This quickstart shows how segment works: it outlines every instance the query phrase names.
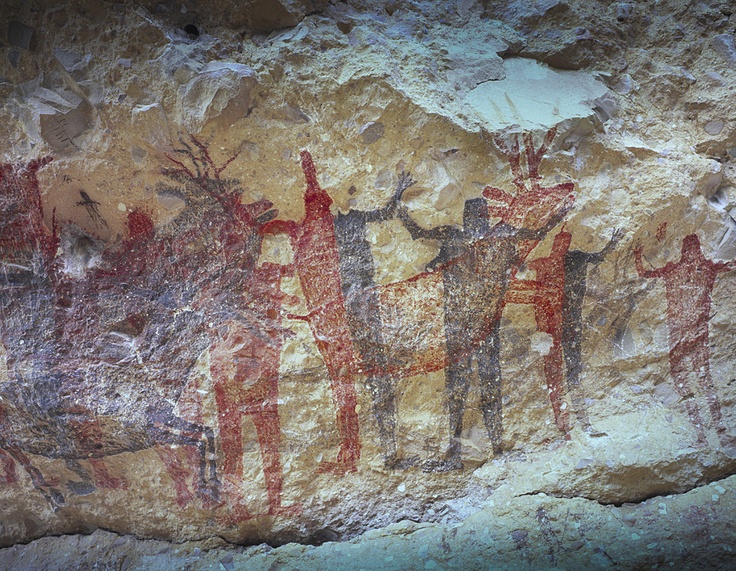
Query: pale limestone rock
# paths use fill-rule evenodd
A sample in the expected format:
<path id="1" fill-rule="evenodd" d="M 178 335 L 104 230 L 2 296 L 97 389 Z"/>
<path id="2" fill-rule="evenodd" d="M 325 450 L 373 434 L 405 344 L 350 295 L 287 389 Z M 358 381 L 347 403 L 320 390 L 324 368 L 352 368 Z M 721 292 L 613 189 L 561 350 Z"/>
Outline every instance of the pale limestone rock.
<path id="1" fill-rule="evenodd" d="M 490 130 L 500 130 L 512 126 L 530 131 L 555 125 L 572 123 L 571 119 L 586 119 L 594 117 L 593 107 L 596 100 L 607 94 L 607 88 L 588 74 L 568 71 L 556 71 L 533 60 L 521 58 L 511 58 L 504 61 L 505 78 L 495 81 L 486 82 L 470 90 L 464 102 L 466 106 L 473 110 L 483 126 Z"/>
<path id="2" fill-rule="evenodd" d="M 180 89 L 179 95 L 181 112 L 181 123 L 189 132 L 198 133 L 208 121 L 218 120 L 224 129 L 249 113 L 252 107 L 252 98 L 251 93 L 257 84 L 257 76 L 249 66 L 232 62 L 213 61 L 206 64 L 193 79 Z"/>

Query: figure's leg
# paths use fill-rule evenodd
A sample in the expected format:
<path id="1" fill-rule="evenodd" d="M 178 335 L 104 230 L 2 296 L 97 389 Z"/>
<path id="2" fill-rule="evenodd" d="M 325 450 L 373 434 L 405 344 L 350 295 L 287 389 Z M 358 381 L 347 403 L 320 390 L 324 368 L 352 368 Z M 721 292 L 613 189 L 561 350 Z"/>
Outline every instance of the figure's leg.
<path id="1" fill-rule="evenodd" d="M 406 469 L 416 465 L 419 461 L 419 456 L 414 456 L 406 458 L 399 456 L 396 436 L 398 416 L 394 378 L 389 375 L 382 375 L 378 374 L 367 378 L 366 387 L 371 394 L 373 405 L 373 411 L 379 431 L 379 438 L 383 452 L 384 464 L 387 469 Z"/>
<path id="2" fill-rule="evenodd" d="M 375 284 L 369 283 L 354 284 L 345 298 L 346 316 L 354 347 L 361 362 L 362 373 L 366 376 L 365 386 L 371 397 L 373 414 L 378 427 L 379 439 L 386 467 L 390 468 L 390 464 L 395 462 L 397 450 L 396 437 L 396 403 L 395 390 L 391 378 L 388 374 L 388 365 L 382 335 L 378 293 L 369 287 Z M 343 273 L 343 287 L 347 277 Z"/>
<path id="3" fill-rule="evenodd" d="M 538 331 L 548 334 L 551 338 L 551 345 L 549 350 L 543 358 L 543 366 L 548 395 L 551 403 L 555 422 L 558 428 L 569 441 L 569 423 L 568 412 L 564 403 L 562 337 L 562 300 L 555 300 L 556 296 L 549 299 L 539 296 L 536 301 L 535 314 Z"/>
<path id="4" fill-rule="evenodd" d="M 690 354 L 687 350 L 687 346 L 683 345 L 677 347 L 678 351 L 670 350 L 670 368 L 672 380 L 675 386 L 675 389 L 683 401 L 691 423 L 695 427 L 697 434 L 697 444 L 700 446 L 705 446 L 707 441 L 702 421 L 697 403 L 690 389 L 688 381 L 688 376 L 692 369 L 693 361 Z"/>
<path id="5" fill-rule="evenodd" d="M 223 455 L 222 468 L 224 476 L 238 476 L 242 478 L 242 462 L 243 454 L 242 431 L 242 413 L 240 409 L 240 403 L 234 402 L 227 390 L 225 383 L 214 380 L 215 399 L 217 408 L 220 441 Z"/>
<path id="6" fill-rule="evenodd" d="M 696 370 L 701 372 L 700 379 L 705 391 L 713 422 L 720 440 L 724 446 L 732 447 L 736 444 L 736 440 L 733 436 L 729 437 L 727 433 L 727 428 L 723 421 L 720 400 L 711 376 L 709 356 L 709 341 L 707 333 L 699 337 L 696 341 L 697 344 L 694 348 L 693 362 Z"/>
<path id="7" fill-rule="evenodd" d="M 223 453 L 223 488 L 228 499 L 229 513 L 225 519 L 226 523 L 233 524 L 253 517 L 245 505 L 245 499 L 242 493 L 243 468 L 242 413 L 240 409 L 241 403 L 232 401 L 223 383 L 216 382 L 214 386 L 220 433 L 220 441 Z"/>
<path id="8" fill-rule="evenodd" d="M 196 496 L 200 499 L 203 509 L 207 510 L 216 508 L 219 498 L 219 483 L 216 479 L 213 481 L 205 479 L 206 474 L 207 460 L 206 462 L 207 448 L 206 443 L 201 440 L 194 440 L 192 444 L 183 446 L 187 466 L 199 466 L 198 477 L 194 478 L 194 487 Z"/>
<path id="9" fill-rule="evenodd" d="M 197 466 L 197 476 L 195 480 L 195 490 L 205 509 L 211 509 L 219 500 L 219 489 L 220 483 L 217 477 L 214 435 L 211 428 L 193 424 L 179 417 L 171 414 L 161 420 L 154 441 L 163 444 L 183 445 L 187 459 L 187 466 Z"/>
<path id="10" fill-rule="evenodd" d="M 382 334 L 382 325 L 379 306 L 379 296 L 376 289 L 369 289 L 353 297 L 348 312 L 354 343 L 362 359 L 363 372 L 366 376 L 366 387 L 372 398 L 373 412 L 379 432 L 379 439 L 383 454 L 384 464 L 387 469 L 405 469 L 418 463 L 419 457 L 399 458 L 396 437 L 398 415 L 395 385 L 386 353 L 386 343 Z"/>
<path id="11" fill-rule="evenodd" d="M 394 387 L 391 378 L 383 375 L 371 369 L 365 383 L 366 387 L 372 398 L 373 414 L 378 427 L 379 439 L 386 467 L 396 459 L 397 452 L 396 433 L 396 403 Z M 364 364 L 368 365 L 365 359 Z"/>
<path id="12" fill-rule="evenodd" d="M 309 321 L 316 344 L 328 371 L 333 400 L 336 408 L 336 424 L 341 440 L 336 462 L 323 461 L 318 471 L 339 474 L 344 474 L 357 471 L 357 464 L 360 458 L 361 446 L 359 435 L 359 419 L 357 411 L 357 395 L 354 383 L 354 372 L 358 356 L 353 354 L 354 350 L 344 307 L 329 306 L 311 315 Z"/>
<path id="13" fill-rule="evenodd" d="M 213 429 L 209 427 L 202 427 L 201 458 L 200 480 L 203 485 L 202 492 L 211 499 L 213 503 L 219 501 L 219 491 L 220 483 L 217 470 L 217 458 L 215 438 Z"/>
<path id="14" fill-rule="evenodd" d="M 463 466 L 461 458 L 462 447 L 461 442 L 464 415 L 472 370 L 472 355 L 465 355 L 461 352 L 450 353 L 450 343 L 448 343 L 448 365 L 445 371 L 445 379 L 450 441 L 443 460 L 427 460 L 423 466 L 424 471 L 441 472 L 455 470 L 462 470 Z"/>
<path id="15" fill-rule="evenodd" d="M 446 381 L 450 430 L 450 442 L 446 459 L 452 468 L 462 469 L 461 454 L 461 438 L 463 426 L 463 421 L 472 370 L 472 354 L 458 358 L 457 364 L 450 364 L 447 370 L 447 377 Z"/>
<path id="16" fill-rule="evenodd" d="M 351 374 L 347 366 L 337 367 L 327 367 L 331 380 L 331 387 L 333 398 L 336 408 L 336 423 L 341 442 L 336 462 L 329 462 L 323 461 L 318 472 L 328 472 L 338 474 L 343 474 L 357 471 L 357 463 L 360 457 L 359 422 L 357 411 L 357 396 Z"/>
<path id="17" fill-rule="evenodd" d="M 565 435 L 566 439 L 570 439 L 569 430 L 570 432 L 569 416 L 564 399 L 562 372 L 563 361 L 562 348 L 560 340 L 559 331 L 554 328 L 552 333 L 553 341 L 548 354 L 544 356 L 543 360 L 546 383 L 557 427 Z"/>
<path id="18" fill-rule="evenodd" d="M 177 449 L 165 445 L 154 447 L 157 454 L 164 464 L 168 473 L 171 477 L 174 484 L 177 502 L 180 508 L 184 508 L 195 499 L 191 492 L 187 483 L 187 479 L 190 473 L 183 465 L 177 453 Z"/>
<path id="19" fill-rule="evenodd" d="M 583 431 L 587 433 L 592 432 L 585 401 L 585 395 L 580 382 L 582 374 L 582 328 L 581 321 L 574 319 L 563 321 L 563 328 L 561 336 L 561 342 L 566 372 L 567 388 L 577 420 Z"/>
<path id="20" fill-rule="evenodd" d="M 478 370 L 480 385 L 480 407 L 483 415 L 484 421 L 491 443 L 494 455 L 502 453 L 503 428 L 502 421 L 502 375 L 500 361 L 500 320 L 496 319 L 492 325 L 488 336 L 480 345 L 476 351 L 478 362 Z"/>
<path id="21" fill-rule="evenodd" d="M 282 466 L 280 460 L 280 423 L 277 405 L 268 406 L 257 412 L 252 413 L 251 417 L 254 423 L 261 453 L 262 463 L 269 505 L 268 510 L 268 515 L 298 515 L 301 511 L 301 506 L 297 505 L 289 506 L 283 506 L 281 502 L 282 498 L 283 478 Z"/>
<path id="22" fill-rule="evenodd" d="M 16 471 L 15 463 L 11 455 L 0 449 L 0 465 L 2 468 L 3 475 L 0 482 L 7 485 L 17 482 L 18 478 Z"/>

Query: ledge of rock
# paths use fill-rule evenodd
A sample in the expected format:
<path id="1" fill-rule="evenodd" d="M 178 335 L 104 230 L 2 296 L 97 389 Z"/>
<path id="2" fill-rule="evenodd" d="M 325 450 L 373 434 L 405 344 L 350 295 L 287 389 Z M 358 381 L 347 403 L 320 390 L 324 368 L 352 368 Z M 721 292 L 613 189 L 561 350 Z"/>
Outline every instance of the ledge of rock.
<path id="1" fill-rule="evenodd" d="M 0 560 L 12 568 L 69 568 L 52 554 L 124 560 L 129 569 L 161 566 L 161 553 L 195 569 L 218 564 L 226 569 L 345 565 L 349 554 L 388 568 L 474 568 L 474 556 L 502 566 L 728 565 L 736 452 L 736 327 L 736 165 L 734 13 L 728 3 L 558 1 L 446 2 L 255 0 L 243 3 L 78 1 L 62 3 L 10 1 L 0 17 L 0 536 Z"/>
<path id="2" fill-rule="evenodd" d="M 543 494 L 516 497 L 488 503 L 458 524 L 428 523 L 400 521 L 347 542 L 330 542 L 333 535 L 327 528 L 313 538 L 319 546 L 291 544 L 275 548 L 264 545 L 243 548 L 227 544 L 220 538 L 174 544 L 158 540 L 143 540 L 99 530 L 90 535 L 43 538 L 30 543 L 0 550 L 0 562 L 9 570 L 82 568 L 105 564 L 111 567 L 120 566 L 129 571 L 186 568 L 195 571 L 216 568 L 248 570 L 350 568 L 393 570 L 453 569 L 494 568 L 534 569 L 545 568 L 631 568 L 660 567 L 724 569 L 734 562 L 733 530 L 729 523 L 734 516 L 734 476 L 680 495 L 655 497 L 641 503 L 610 507 L 585 499 L 559 499 Z"/>

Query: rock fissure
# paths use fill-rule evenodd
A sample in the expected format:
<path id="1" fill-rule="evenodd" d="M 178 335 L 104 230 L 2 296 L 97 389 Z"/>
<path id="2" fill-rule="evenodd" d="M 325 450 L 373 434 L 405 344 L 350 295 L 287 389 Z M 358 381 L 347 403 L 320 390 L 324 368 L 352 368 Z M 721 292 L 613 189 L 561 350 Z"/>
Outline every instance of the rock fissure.
<path id="1" fill-rule="evenodd" d="M 736 472 L 732 472 L 724 475 L 717 480 L 707 481 L 703 481 L 686 488 L 674 488 L 669 491 L 659 491 L 650 495 L 642 497 L 636 497 L 622 498 L 612 501 L 602 501 L 594 497 L 590 497 L 585 495 L 568 494 L 540 489 L 515 495 L 513 497 L 535 496 L 542 495 L 562 499 L 582 499 L 594 502 L 602 506 L 620 507 L 625 506 L 639 505 L 659 499 L 669 499 L 686 494 L 696 489 L 708 486 L 721 485 L 718 483 L 736 474 Z"/>

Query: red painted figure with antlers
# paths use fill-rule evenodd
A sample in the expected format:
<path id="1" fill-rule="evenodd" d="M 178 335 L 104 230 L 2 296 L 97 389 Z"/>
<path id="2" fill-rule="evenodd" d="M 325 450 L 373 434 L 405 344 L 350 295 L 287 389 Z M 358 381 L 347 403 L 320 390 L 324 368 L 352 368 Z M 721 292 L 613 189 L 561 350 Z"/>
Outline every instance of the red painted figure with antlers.
<path id="1" fill-rule="evenodd" d="M 226 520 L 232 523 L 255 516 L 247 508 L 242 491 L 244 449 L 242 427 L 244 417 L 248 416 L 254 425 L 260 450 L 268 500 L 267 515 L 293 515 L 301 512 L 299 505 L 286 506 L 282 504 L 283 473 L 280 458 L 280 420 L 278 406 L 279 365 L 284 336 L 287 331 L 282 325 L 282 304 L 285 297 L 280 287 L 283 275 L 291 275 L 292 268 L 270 263 L 257 264 L 256 256 L 260 253 L 260 241 L 263 230 L 255 234 L 246 232 L 239 226 L 258 220 L 266 222 L 275 215 L 268 200 L 250 205 L 240 203 L 240 189 L 229 187 L 219 176 L 237 154 L 220 166 L 216 166 L 205 147 L 192 136 L 192 143 L 199 148 L 200 156 L 196 157 L 189 146 L 185 145 L 184 153 L 194 165 L 196 173 L 177 160 L 168 157 L 180 167 L 179 172 L 195 180 L 228 211 L 234 212 L 220 230 L 220 242 L 225 260 L 222 272 L 207 277 L 196 297 L 194 307 L 201 305 L 212 311 L 214 300 L 221 300 L 225 292 L 232 291 L 236 294 L 232 301 L 237 311 L 231 313 L 224 322 L 217 323 L 212 332 L 214 339 L 209 348 L 210 369 L 217 408 L 220 441 L 223 452 L 222 473 L 230 510 Z M 243 268 L 253 268 L 247 283 L 242 282 Z"/>
<path id="2" fill-rule="evenodd" d="M 704 257 L 698 235 L 694 233 L 683 238 L 680 259 L 676 262 L 670 262 L 659 268 L 645 270 L 642 261 L 642 247 L 638 244 L 634 250 L 637 271 L 642 278 L 663 278 L 666 288 L 670 373 L 677 392 L 684 401 L 691 422 L 696 428 L 699 445 L 705 445 L 707 441 L 698 406 L 689 387 L 689 380 L 695 376 L 705 389 L 712 419 L 723 446 L 733 447 L 734 438 L 729 436 L 722 419 L 720 402 L 711 376 L 709 356 L 709 321 L 711 317 L 711 294 L 718 274 L 736 269 L 736 262 L 715 262 Z"/>

